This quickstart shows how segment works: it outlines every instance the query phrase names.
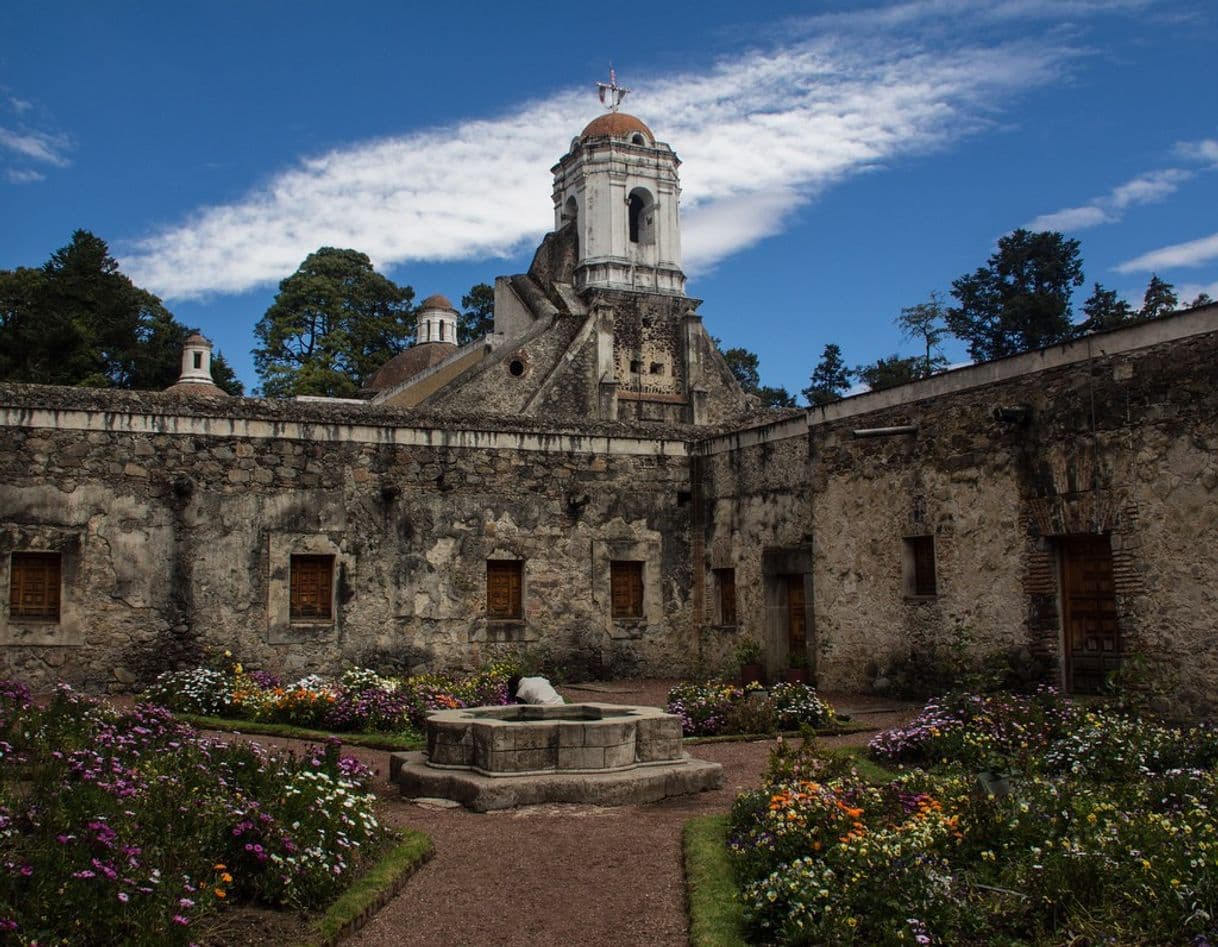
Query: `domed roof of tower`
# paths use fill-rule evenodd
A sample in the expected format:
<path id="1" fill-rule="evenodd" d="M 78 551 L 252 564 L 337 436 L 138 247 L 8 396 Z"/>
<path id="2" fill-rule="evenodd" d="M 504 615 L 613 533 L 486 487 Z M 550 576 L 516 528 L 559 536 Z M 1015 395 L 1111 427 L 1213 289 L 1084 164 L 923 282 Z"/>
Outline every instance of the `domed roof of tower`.
<path id="1" fill-rule="evenodd" d="M 656 138 L 648 126 L 636 117 L 622 112 L 610 112 L 596 118 L 586 126 L 579 136 L 580 141 L 603 137 L 627 138 L 637 133 L 643 136 L 647 144 L 654 144 Z"/>
<path id="2" fill-rule="evenodd" d="M 194 332 L 183 341 L 183 346 L 202 346 L 211 349 L 213 344 L 198 332 Z"/>
<path id="3" fill-rule="evenodd" d="M 453 310 L 454 308 L 450 300 L 442 294 L 433 294 L 422 301 L 420 309 L 442 309 Z"/>
<path id="4" fill-rule="evenodd" d="M 395 387 L 403 382 L 452 357 L 457 346 L 451 343 L 433 341 L 416 344 L 399 353 L 378 368 L 365 383 L 364 391 L 373 392 Z"/>

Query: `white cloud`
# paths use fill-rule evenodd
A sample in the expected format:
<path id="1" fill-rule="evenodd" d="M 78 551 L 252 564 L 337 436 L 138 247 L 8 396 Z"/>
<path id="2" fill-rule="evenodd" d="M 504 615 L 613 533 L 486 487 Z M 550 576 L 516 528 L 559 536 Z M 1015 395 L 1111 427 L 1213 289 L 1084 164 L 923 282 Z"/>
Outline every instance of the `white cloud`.
<path id="1" fill-rule="evenodd" d="M 69 165 L 69 161 L 62 153 L 70 144 L 65 136 L 33 131 L 20 132 L 0 126 L 0 149 L 7 149 L 25 158 L 61 167 Z"/>
<path id="2" fill-rule="evenodd" d="M 45 180 L 45 174 L 36 170 L 28 169 L 7 169 L 6 174 L 7 180 L 13 183 L 30 183 Z"/>
<path id="3" fill-rule="evenodd" d="M 1218 258 L 1218 233 L 1199 239 L 1154 250 L 1115 266 L 1116 271 L 1123 273 L 1142 271 L 1159 271 L 1177 267 L 1198 266 Z"/>
<path id="4" fill-rule="evenodd" d="M 682 157 L 684 265 L 692 272 L 709 268 L 720 259 L 781 229 L 794 211 L 838 180 L 944 144 L 990 125 L 992 109 L 1013 93 L 1050 81 L 1075 52 L 1043 40 L 922 48 L 896 27 L 891 36 L 876 30 L 842 43 L 822 33 L 728 59 L 696 74 L 637 78 L 630 83 L 641 90 L 626 108 L 653 121 L 660 138 L 670 142 Z M 499 116 L 346 147 L 302 161 L 235 203 L 202 208 L 190 219 L 139 240 L 121 263 L 135 281 L 168 298 L 238 292 L 273 283 L 291 273 L 308 253 L 323 245 L 358 247 L 382 268 L 407 261 L 472 259 L 507 255 L 532 242 L 552 226 L 549 167 L 594 113 L 590 94 L 570 90 Z"/>
<path id="5" fill-rule="evenodd" d="M 1212 139 L 1205 139 L 1197 141 L 1176 143 L 1175 150 L 1176 154 L 1185 159 L 1195 161 L 1213 167 L 1218 167 L 1218 140 Z"/>
<path id="6" fill-rule="evenodd" d="M 1064 209 L 1036 217 L 1024 225 L 1027 229 L 1038 231 L 1044 230 L 1073 231 L 1120 221 L 1125 210 L 1131 207 L 1158 201 L 1176 192 L 1181 184 L 1193 177 L 1194 172 L 1186 169 L 1169 168 L 1147 172 L 1117 186 L 1109 194 L 1093 199 L 1085 205 Z"/>

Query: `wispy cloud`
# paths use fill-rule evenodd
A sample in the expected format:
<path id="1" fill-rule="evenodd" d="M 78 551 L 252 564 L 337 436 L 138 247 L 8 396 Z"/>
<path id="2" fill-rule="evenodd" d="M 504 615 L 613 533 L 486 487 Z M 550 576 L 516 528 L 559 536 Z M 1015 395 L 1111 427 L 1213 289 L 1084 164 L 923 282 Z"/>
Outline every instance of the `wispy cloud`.
<path id="1" fill-rule="evenodd" d="M 641 90 L 627 105 L 676 148 L 682 159 L 685 268 L 695 273 L 783 228 L 792 214 L 827 187 L 847 177 L 936 148 L 993 125 L 993 110 L 1021 91 L 1052 81 L 1078 52 L 1039 35 L 1025 41 L 964 39 L 965 29 L 950 43 L 920 44 L 906 27 L 910 18 L 940 15 L 950 7 L 958 27 L 969 7 L 991 15 L 1001 4 L 979 0 L 971 4 L 913 3 L 903 15 L 847 39 L 818 22 L 814 35 L 802 32 L 770 48 L 742 53 L 698 74 L 635 77 L 630 84 Z M 201 208 L 188 220 L 138 240 L 122 264 L 137 282 L 171 298 L 243 291 L 279 280 L 294 270 L 304 256 L 321 245 L 357 246 L 383 268 L 404 262 L 470 259 L 507 255 L 534 241 L 552 225 L 548 168 L 593 114 L 587 92 L 570 90 L 523 106 L 507 114 L 347 147 L 301 161 L 235 203 Z"/>
<path id="2" fill-rule="evenodd" d="M 1174 193 L 1184 184 L 1196 176 L 1197 171 L 1192 168 L 1170 167 L 1146 172 L 1113 188 L 1108 194 L 1094 198 L 1082 205 L 1066 208 L 1036 217 L 1025 225 L 1027 229 L 1036 230 L 1077 231 L 1100 225 L 1119 222 L 1128 208 L 1160 201 Z M 1171 149 L 1176 158 L 1201 166 L 1202 171 L 1218 169 L 1218 140 L 1204 139 L 1196 141 L 1178 143 Z"/>
<path id="3" fill-rule="evenodd" d="M 46 175 L 39 171 L 31 169 L 8 169 L 5 174 L 7 180 L 13 183 L 31 183 L 45 180 Z"/>
<path id="4" fill-rule="evenodd" d="M 1025 225 L 1027 229 L 1039 231 L 1044 230 L 1073 231 L 1120 221 L 1128 208 L 1158 201 L 1176 192 L 1182 184 L 1194 176 L 1194 171 L 1178 168 L 1167 168 L 1142 174 L 1113 188 L 1108 194 L 1093 199 L 1086 204 L 1077 207 L 1067 208 L 1036 217 Z"/>
<path id="5" fill-rule="evenodd" d="M 1198 239 L 1157 249 L 1121 263 L 1115 267 L 1116 271 L 1123 273 L 1143 271 L 1159 271 L 1177 267 L 1185 267 L 1202 265 L 1218 258 L 1218 232 Z"/>
<path id="6" fill-rule="evenodd" d="M 64 153 L 70 144 L 66 136 L 34 131 L 20 131 L 0 126 L 0 147 L 25 158 L 59 167 L 67 166 L 69 162 Z"/>

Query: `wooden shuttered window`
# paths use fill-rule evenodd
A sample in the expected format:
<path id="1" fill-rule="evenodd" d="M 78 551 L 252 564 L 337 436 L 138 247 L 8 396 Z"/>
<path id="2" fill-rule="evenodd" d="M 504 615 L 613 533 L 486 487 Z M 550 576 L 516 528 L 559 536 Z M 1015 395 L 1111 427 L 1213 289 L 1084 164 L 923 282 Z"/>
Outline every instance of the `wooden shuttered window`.
<path id="1" fill-rule="evenodd" d="M 10 618 L 17 620 L 58 622 L 60 617 L 61 558 L 58 552 L 13 552 L 10 561 Z"/>
<path id="2" fill-rule="evenodd" d="M 611 561 L 611 613 L 613 618 L 618 619 L 642 618 L 643 614 L 643 563 L 639 561 Z"/>
<path id="3" fill-rule="evenodd" d="M 290 561 L 290 620 L 330 621 L 333 617 L 332 601 L 334 557 L 329 555 L 292 555 Z"/>
<path id="4" fill-rule="evenodd" d="M 912 570 L 912 581 L 910 590 L 914 596 L 937 596 L 937 587 L 933 536 L 918 536 L 906 539 Z"/>
<path id="5" fill-rule="evenodd" d="M 733 626 L 737 624 L 736 605 L 735 570 L 731 568 L 715 569 L 715 574 L 719 593 L 720 615 L 720 624 L 726 626 Z"/>
<path id="6" fill-rule="evenodd" d="M 523 562 L 519 560 L 487 560 L 487 615 L 489 619 L 506 620 L 518 620 L 523 617 L 522 594 Z"/>

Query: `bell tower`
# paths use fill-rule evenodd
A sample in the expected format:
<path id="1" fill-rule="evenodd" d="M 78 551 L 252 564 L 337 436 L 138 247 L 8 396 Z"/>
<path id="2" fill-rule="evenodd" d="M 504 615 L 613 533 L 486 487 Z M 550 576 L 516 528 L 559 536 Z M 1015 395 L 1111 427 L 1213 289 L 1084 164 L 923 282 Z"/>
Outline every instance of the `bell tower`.
<path id="1" fill-rule="evenodd" d="M 611 110 L 589 123 L 572 142 L 569 152 L 553 167 L 555 230 L 574 224 L 579 248 L 574 279 L 578 292 L 595 288 L 684 295 L 685 276 L 681 269 L 678 209 L 680 191 L 678 174 L 679 160 L 668 144 L 657 142 L 651 130 L 640 119 L 617 110 L 628 90 L 618 86 L 611 70 L 610 83 L 599 83 L 601 99 Z"/>

